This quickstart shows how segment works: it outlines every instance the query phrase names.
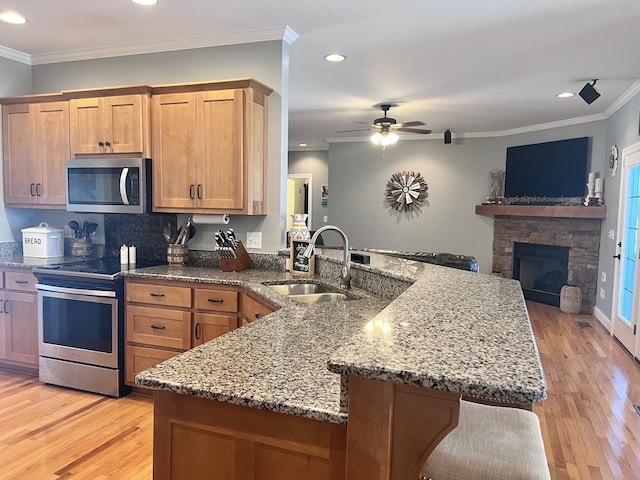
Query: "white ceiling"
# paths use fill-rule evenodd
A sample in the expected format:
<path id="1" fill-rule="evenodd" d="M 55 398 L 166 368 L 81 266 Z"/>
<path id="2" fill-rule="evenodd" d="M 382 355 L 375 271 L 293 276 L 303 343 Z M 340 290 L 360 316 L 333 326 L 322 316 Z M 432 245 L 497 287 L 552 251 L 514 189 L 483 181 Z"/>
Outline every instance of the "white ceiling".
<path id="1" fill-rule="evenodd" d="M 283 38 L 286 25 L 299 36 L 290 46 L 289 145 L 293 148 L 305 141 L 312 148 L 327 148 L 327 140 L 353 139 L 356 134 L 336 134 L 336 131 L 358 128 L 357 122 L 371 122 L 382 114 L 375 106 L 387 102 L 398 104 L 389 114 L 400 122 L 422 120 L 433 133 L 431 137 L 441 139 L 443 130 L 450 129 L 455 136 L 494 135 L 534 129 L 541 125 L 562 124 L 605 117 L 630 95 L 640 91 L 640 0 L 395 0 L 324 0 L 320 2 L 302 2 L 298 0 L 248 0 L 240 2 L 222 2 L 218 0 L 158 0 L 156 7 L 143 7 L 126 0 L 0 0 L 0 11 L 17 10 L 29 20 L 24 26 L 0 24 L 0 56 L 23 55 L 34 64 L 74 58 L 89 58 L 117 52 L 123 54 L 150 49 L 174 49 L 176 45 L 207 45 L 232 40 L 244 41 Z M 599 79 L 596 88 L 602 96 L 589 106 L 580 97 L 559 100 L 555 95 L 565 90 L 576 92 L 591 78 Z M 337 51 L 348 56 L 344 63 L 332 64 L 323 60 L 324 54 Z"/>

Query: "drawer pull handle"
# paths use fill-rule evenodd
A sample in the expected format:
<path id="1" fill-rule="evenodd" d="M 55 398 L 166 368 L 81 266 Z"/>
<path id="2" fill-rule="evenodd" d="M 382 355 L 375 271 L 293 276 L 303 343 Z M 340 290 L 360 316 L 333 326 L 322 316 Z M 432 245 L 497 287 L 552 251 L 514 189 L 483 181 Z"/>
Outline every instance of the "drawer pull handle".
<path id="1" fill-rule="evenodd" d="M 30 282 L 23 280 L 16 280 L 15 283 L 18 284 L 27 284 Z"/>
<path id="2" fill-rule="evenodd" d="M 195 337 L 196 339 L 200 339 L 200 323 L 196 323 L 195 330 Z"/>
<path id="3" fill-rule="evenodd" d="M 150 293 L 150 296 L 155 297 L 162 297 L 166 296 L 162 293 L 152 293 L 154 292 Z"/>
<path id="4" fill-rule="evenodd" d="M 8 306 L 9 300 L 4 300 L 3 305 L 3 313 L 7 314 L 9 313 Z"/>
<path id="5" fill-rule="evenodd" d="M 157 330 L 161 330 L 165 329 L 165 326 L 159 325 L 161 326 L 156 325 L 153 325 L 152 323 L 151 328 Z"/>
<path id="6" fill-rule="evenodd" d="M 221 299 L 208 298 L 210 299 L 206 300 L 211 303 L 222 303 L 225 301 Z"/>

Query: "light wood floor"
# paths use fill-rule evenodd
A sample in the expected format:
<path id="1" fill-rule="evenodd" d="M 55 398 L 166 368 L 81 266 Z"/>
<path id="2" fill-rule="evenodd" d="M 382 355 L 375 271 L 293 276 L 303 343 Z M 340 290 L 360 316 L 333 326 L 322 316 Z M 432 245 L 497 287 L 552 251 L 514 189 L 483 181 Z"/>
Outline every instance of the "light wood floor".
<path id="1" fill-rule="evenodd" d="M 640 368 L 593 316 L 565 315 L 557 308 L 529 302 L 529 309 L 549 387 L 549 398 L 533 408 L 540 417 L 552 479 L 640 479 L 640 417 L 633 408 L 633 403 L 640 403 Z M 34 480 L 83 479 L 152 480 L 152 399 L 136 395 L 115 399 L 41 384 L 32 377 L 0 371 L 0 480 Z M 588 321 L 592 328 L 580 328 L 577 321 Z"/>

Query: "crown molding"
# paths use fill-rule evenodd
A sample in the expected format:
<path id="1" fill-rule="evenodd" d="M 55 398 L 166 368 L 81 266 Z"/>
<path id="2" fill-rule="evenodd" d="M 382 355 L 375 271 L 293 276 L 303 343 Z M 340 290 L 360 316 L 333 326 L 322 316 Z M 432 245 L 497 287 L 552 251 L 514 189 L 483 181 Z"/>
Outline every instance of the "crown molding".
<path id="1" fill-rule="evenodd" d="M 134 45 L 84 49 L 31 55 L 4 47 L 0 46 L 0 56 L 21 62 L 30 65 L 36 65 L 105 58 L 193 49 L 198 48 L 222 46 L 280 40 L 290 44 L 297 40 L 298 34 L 288 26 L 284 26 L 227 33 L 187 38 L 168 41 L 147 43 Z"/>
<path id="2" fill-rule="evenodd" d="M 23 52 L 15 50 L 2 46 L 0 46 L 0 57 L 6 58 L 12 60 L 29 65 L 31 65 L 31 57 L 27 54 Z"/>
<path id="3" fill-rule="evenodd" d="M 605 110 L 604 115 L 608 118 L 620 109 L 636 95 L 640 92 L 640 80 L 638 80 L 622 95 L 611 105 Z"/>

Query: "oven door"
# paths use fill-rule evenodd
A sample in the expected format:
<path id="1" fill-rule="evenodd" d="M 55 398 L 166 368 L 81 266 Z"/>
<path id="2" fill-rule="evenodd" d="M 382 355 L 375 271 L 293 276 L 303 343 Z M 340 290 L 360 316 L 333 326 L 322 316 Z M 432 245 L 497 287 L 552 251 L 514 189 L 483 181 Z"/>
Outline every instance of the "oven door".
<path id="1" fill-rule="evenodd" d="M 37 283 L 39 320 L 38 327 L 40 356 L 115 369 L 119 367 L 118 337 L 119 331 L 119 307 L 116 291 L 95 290 L 55 286 Z"/>

